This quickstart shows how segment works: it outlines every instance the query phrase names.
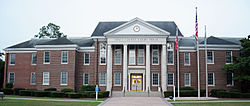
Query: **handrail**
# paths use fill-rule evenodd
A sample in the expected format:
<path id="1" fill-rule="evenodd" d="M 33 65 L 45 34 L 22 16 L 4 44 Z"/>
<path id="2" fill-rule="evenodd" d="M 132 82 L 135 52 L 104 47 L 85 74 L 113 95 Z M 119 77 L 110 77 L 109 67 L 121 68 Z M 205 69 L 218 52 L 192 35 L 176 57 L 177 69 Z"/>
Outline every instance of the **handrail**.
<path id="1" fill-rule="evenodd" d="M 148 88 L 148 92 L 147 90 L 148 94 L 148 97 L 150 97 L 149 92 L 149 86 Z"/>
<path id="2" fill-rule="evenodd" d="M 112 97 L 112 88 L 111 86 L 110 97 Z"/>
<path id="3" fill-rule="evenodd" d="M 161 97 L 165 97 L 163 95 L 163 91 L 161 86 L 158 87 L 160 87 Z"/>
<path id="4" fill-rule="evenodd" d="M 123 97 L 125 97 L 125 87 L 124 85 L 123 93 Z"/>

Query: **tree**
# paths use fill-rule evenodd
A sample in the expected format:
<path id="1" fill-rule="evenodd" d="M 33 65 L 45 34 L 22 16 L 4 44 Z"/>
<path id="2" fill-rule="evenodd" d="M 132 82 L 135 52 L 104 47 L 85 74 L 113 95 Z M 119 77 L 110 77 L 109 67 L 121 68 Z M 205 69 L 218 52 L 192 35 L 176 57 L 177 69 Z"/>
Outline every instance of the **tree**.
<path id="1" fill-rule="evenodd" d="M 4 74 L 4 68 L 5 62 L 0 59 L 0 89 L 3 88 Z"/>
<path id="2" fill-rule="evenodd" d="M 242 92 L 250 92 L 250 35 L 248 35 L 248 38 L 243 38 L 245 39 L 240 40 L 241 44 L 242 47 L 241 52 L 239 57 L 234 57 L 235 62 L 232 64 L 228 64 L 226 65 L 221 69 L 227 71 L 227 73 L 235 73 L 232 80 L 237 81 L 240 83 L 240 87 Z"/>
<path id="3" fill-rule="evenodd" d="M 40 32 L 36 35 L 35 36 L 35 37 L 42 38 L 49 37 L 50 38 L 54 38 L 67 37 L 67 35 L 65 35 L 59 31 L 60 28 L 61 27 L 52 23 L 50 23 L 46 26 L 42 26 L 44 27 L 40 28 Z"/>

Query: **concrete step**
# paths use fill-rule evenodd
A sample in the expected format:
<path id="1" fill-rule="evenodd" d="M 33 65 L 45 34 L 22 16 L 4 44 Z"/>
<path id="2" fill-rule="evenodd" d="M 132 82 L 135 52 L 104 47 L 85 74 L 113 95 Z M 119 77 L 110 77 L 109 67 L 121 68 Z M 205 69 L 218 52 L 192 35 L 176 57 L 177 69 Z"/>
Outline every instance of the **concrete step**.
<path id="1" fill-rule="evenodd" d="M 152 91 L 148 93 L 149 92 L 125 92 L 125 95 L 124 92 L 120 91 L 112 91 L 112 97 L 124 97 L 122 96 L 129 97 L 161 97 L 161 92 Z"/>

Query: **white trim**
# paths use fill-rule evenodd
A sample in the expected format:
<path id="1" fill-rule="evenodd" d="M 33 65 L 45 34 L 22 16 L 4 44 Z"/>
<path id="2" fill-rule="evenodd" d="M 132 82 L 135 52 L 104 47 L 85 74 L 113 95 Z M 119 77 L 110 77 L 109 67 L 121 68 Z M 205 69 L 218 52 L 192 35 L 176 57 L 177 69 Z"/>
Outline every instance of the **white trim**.
<path id="1" fill-rule="evenodd" d="M 167 86 L 174 86 L 175 85 L 174 82 L 175 84 L 174 79 L 174 72 L 169 72 L 171 73 L 167 73 Z M 173 74 L 173 85 L 169 85 L 168 82 L 168 78 L 169 80 L 168 75 L 169 74 Z"/>
<path id="2" fill-rule="evenodd" d="M 106 65 L 107 63 L 107 43 L 99 43 L 99 65 Z M 101 51 L 102 53 L 101 48 L 101 44 L 105 44 L 105 50 L 102 51 L 105 52 L 105 56 L 104 54 L 105 58 L 105 63 L 101 63 Z"/>
<path id="3" fill-rule="evenodd" d="M 207 48 L 207 50 L 240 50 L 240 48 Z M 205 50 L 205 48 L 198 48 L 201 50 Z"/>
<path id="4" fill-rule="evenodd" d="M 227 63 L 227 61 L 225 61 L 227 65 L 228 64 L 232 64 L 233 62 L 233 56 L 232 51 L 226 51 L 226 53 L 229 52 L 231 53 L 231 63 Z M 228 57 L 226 55 L 225 53 L 225 57 Z"/>
<path id="5" fill-rule="evenodd" d="M 99 75 L 99 86 L 106 86 L 107 84 L 107 76 L 105 72 L 100 72 Z M 106 76 L 104 77 L 105 79 L 104 83 L 106 84 L 102 84 L 100 83 L 101 81 L 101 73 L 102 73 Z"/>
<path id="6" fill-rule="evenodd" d="M 83 85 L 89 85 L 89 73 L 88 73 L 83 73 Z M 88 76 L 88 84 L 85 84 L 85 75 L 87 74 Z"/>
<path id="7" fill-rule="evenodd" d="M 214 51 L 206 51 L 208 52 L 212 52 L 212 61 L 213 59 L 212 63 L 208 63 L 207 61 L 207 64 L 214 64 Z M 208 54 L 208 53 L 207 52 L 207 54 Z M 208 56 L 207 55 L 207 57 L 208 57 Z M 207 59 L 208 61 L 208 58 Z"/>
<path id="8" fill-rule="evenodd" d="M 5 51 L 5 53 L 31 53 L 36 52 L 38 51 Z"/>
<path id="9" fill-rule="evenodd" d="M 42 85 L 49 85 L 50 83 L 50 73 L 48 72 L 43 72 L 43 82 Z M 47 73 L 48 75 L 48 83 L 44 83 L 45 75 L 44 74 Z"/>
<path id="10" fill-rule="evenodd" d="M 215 86 L 215 77 L 214 72 L 208 72 L 208 74 L 211 73 L 213 74 L 213 84 L 211 85 L 208 84 L 208 86 Z"/>
<path id="11" fill-rule="evenodd" d="M 32 53 L 31 65 L 36 65 L 37 64 L 37 60 L 38 59 L 36 59 L 36 64 L 33 64 L 33 55 L 35 54 L 36 56 L 36 58 L 37 58 L 37 54 L 38 53 Z"/>
<path id="12" fill-rule="evenodd" d="M 191 73 L 185 73 L 184 76 L 184 86 L 191 86 Z M 189 78 L 189 85 L 186 85 L 186 74 L 188 74 Z"/>
<path id="13" fill-rule="evenodd" d="M 168 56 L 167 57 L 167 65 L 174 65 L 174 59 L 175 61 L 174 56 L 174 51 L 172 50 L 167 50 L 167 54 L 168 55 L 169 53 L 168 52 L 171 51 L 173 52 L 173 63 L 168 63 Z"/>
<path id="14" fill-rule="evenodd" d="M 16 59 L 16 54 L 10 54 L 9 56 L 10 62 L 9 60 L 9 65 L 13 66 L 14 65 L 15 65 L 16 61 L 15 63 Z M 14 55 L 15 60 L 14 58 L 14 63 L 15 64 L 11 64 L 12 61 L 10 60 L 12 59 L 11 55 Z"/>
<path id="15" fill-rule="evenodd" d="M 36 76 L 35 72 L 31 72 L 30 75 L 30 85 L 36 85 Z M 34 73 L 35 77 L 35 83 L 32 83 L 32 73 Z"/>
<path id="16" fill-rule="evenodd" d="M 139 45 L 138 47 L 137 52 L 137 64 L 140 65 L 145 65 L 145 49 L 139 49 Z M 139 64 L 139 51 L 142 51 L 143 53 L 143 64 Z"/>
<path id="17" fill-rule="evenodd" d="M 191 57 L 190 59 L 190 53 L 188 52 L 184 52 L 184 66 L 190 66 L 191 65 L 190 61 Z M 189 63 L 190 64 L 186 64 L 185 61 L 185 53 L 188 53 Z"/>
<path id="18" fill-rule="evenodd" d="M 80 48 L 76 51 L 81 52 L 95 52 L 95 47 L 91 46 L 93 47 L 78 47 Z"/>
<path id="19" fill-rule="evenodd" d="M 159 86 L 159 73 L 155 72 L 153 72 L 152 75 L 152 86 Z M 153 84 L 153 75 L 156 74 L 157 74 L 158 77 L 157 82 L 158 80 L 158 84 L 156 85 Z"/>
<path id="20" fill-rule="evenodd" d="M 116 72 L 114 74 L 114 86 L 121 86 L 121 72 Z M 118 73 L 120 76 L 120 81 L 119 79 L 120 84 L 116 84 L 115 81 L 116 83 L 116 74 Z"/>
<path id="21" fill-rule="evenodd" d="M 232 79 L 232 84 L 230 85 L 231 84 L 227 84 L 227 86 L 234 86 L 234 80 L 233 79 L 234 73 L 231 73 Z"/>
<path id="22" fill-rule="evenodd" d="M 50 51 L 44 51 L 43 56 L 43 64 L 50 64 Z M 49 62 L 45 62 L 45 52 L 49 52 Z"/>
<path id="23" fill-rule="evenodd" d="M 179 52 L 196 52 L 196 50 L 179 50 Z"/>
<path id="24" fill-rule="evenodd" d="M 115 46 L 114 49 L 114 65 L 121 65 L 122 63 L 122 49 L 120 48 L 121 49 L 116 49 L 117 46 Z M 117 62 L 116 59 L 117 58 L 116 55 L 116 51 L 120 52 L 120 61 L 117 61 L 120 63 L 115 63 Z"/>
<path id="25" fill-rule="evenodd" d="M 62 51 L 61 52 L 61 64 L 68 64 L 68 56 L 69 58 L 68 53 L 69 55 L 68 51 Z M 63 53 L 65 52 L 67 55 L 67 62 L 64 63 L 63 60 Z"/>
<path id="26" fill-rule="evenodd" d="M 159 65 L 159 47 L 157 46 L 157 49 L 153 49 L 153 46 L 152 49 L 151 53 L 152 55 L 151 54 L 152 58 L 151 56 L 152 61 L 152 65 Z M 153 52 L 156 51 L 157 51 L 158 55 L 158 58 L 157 63 L 153 63 Z M 156 46 L 156 45 L 152 45 L 155 46 Z"/>
<path id="27" fill-rule="evenodd" d="M 2 49 L 5 51 L 36 51 L 36 48 L 4 48 L 6 49 Z"/>
<path id="28" fill-rule="evenodd" d="M 75 44 L 71 44 L 73 45 L 36 45 L 35 48 L 76 48 L 79 46 Z"/>
<path id="29" fill-rule="evenodd" d="M 8 82 L 10 82 L 10 73 L 13 73 L 14 75 L 13 83 L 14 85 L 15 79 L 15 73 L 13 72 L 9 72 L 8 78 Z"/>
<path id="30" fill-rule="evenodd" d="M 90 65 L 90 53 L 84 53 L 84 64 L 82 65 Z M 88 58 L 89 56 L 89 63 L 87 64 L 85 60 L 86 59 L 85 54 L 89 54 Z"/>
<path id="31" fill-rule="evenodd" d="M 68 72 L 61 72 L 60 85 L 68 85 Z M 66 73 L 66 84 L 62 84 L 62 79 L 63 73 Z"/>
<path id="32" fill-rule="evenodd" d="M 130 46 L 134 46 L 134 49 L 130 49 L 130 48 L 129 46 L 129 50 L 128 55 L 129 53 L 128 57 L 129 61 L 128 59 L 129 63 L 128 61 L 129 65 L 135 65 L 136 63 L 136 52 L 135 45 L 130 45 Z M 132 63 L 131 64 L 130 57 L 130 56 L 134 56 L 133 57 L 134 62 Z M 131 55 L 130 52 L 132 52 L 133 50 L 134 54 L 135 55 Z"/>
<path id="33" fill-rule="evenodd" d="M 233 48 L 237 47 L 240 48 L 242 46 L 240 45 L 213 45 L 209 44 L 211 45 L 206 45 L 208 47 L 226 47 Z M 206 46 L 203 44 L 199 44 L 199 47 L 204 47 Z"/>

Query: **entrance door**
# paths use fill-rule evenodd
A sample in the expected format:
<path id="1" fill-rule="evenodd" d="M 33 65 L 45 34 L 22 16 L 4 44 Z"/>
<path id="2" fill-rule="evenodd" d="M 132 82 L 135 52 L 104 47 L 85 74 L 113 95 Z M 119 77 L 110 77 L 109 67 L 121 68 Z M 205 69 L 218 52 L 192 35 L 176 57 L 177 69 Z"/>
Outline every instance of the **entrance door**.
<path id="1" fill-rule="evenodd" d="M 132 80 L 131 87 L 131 91 L 142 91 L 143 89 L 142 80 L 143 82 L 142 75 L 140 74 L 132 74 L 131 77 L 131 82 Z"/>

